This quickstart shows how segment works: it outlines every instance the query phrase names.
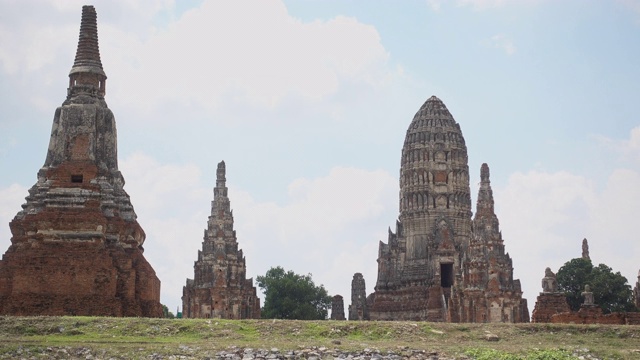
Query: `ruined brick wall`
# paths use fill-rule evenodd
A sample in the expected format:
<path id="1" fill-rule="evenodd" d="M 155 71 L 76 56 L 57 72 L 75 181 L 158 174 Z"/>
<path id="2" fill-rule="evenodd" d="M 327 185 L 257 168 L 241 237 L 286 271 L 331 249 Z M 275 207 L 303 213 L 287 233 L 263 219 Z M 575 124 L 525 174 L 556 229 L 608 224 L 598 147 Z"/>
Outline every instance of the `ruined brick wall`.
<path id="1" fill-rule="evenodd" d="M 552 315 L 549 322 L 554 323 L 587 324 L 623 325 L 640 325 L 640 313 L 634 312 L 630 313 L 624 312 L 605 314 L 603 314 L 602 309 L 596 305 L 582 305 L 580 309 L 576 312 L 569 311 Z"/>
<path id="2" fill-rule="evenodd" d="M 635 312 L 631 313 L 626 313 L 626 324 L 629 325 L 640 325 L 640 312 Z"/>
<path id="3" fill-rule="evenodd" d="M 571 311 L 565 295 L 561 293 L 541 293 L 538 297 L 532 314 L 531 321 L 534 323 L 549 323 L 554 315 L 561 313 L 567 313 Z"/>
<path id="4" fill-rule="evenodd" d="M 146 261 L 137 254 L 135 250 L 111 249 L 90 242 L 82 243 L 53 242 L 45 241 L 32 248 L 9 252 L 4 255 L 0 273 L 4 286 L 0 291 L 3 295 L 0 304 L 0 313 L 21 316 L 46 315 L 58 316 L 69 315 L 100 316 L 140 316 L 161 317 L 162 308 L 159 302 L 160 282 Z"/>
<path id="5" fill-rule="evenodd" d="M 565 312 L 557 314 L 551 316 L 551 321 L 549 322 L 556 323 L 589 324 L 601 324 L 622 325 L 626 324 L 626 317 L 625 313 L 619 313 L 603 314 L 601 308 L 595 305 L 584 305 L 576 312 Z"/>

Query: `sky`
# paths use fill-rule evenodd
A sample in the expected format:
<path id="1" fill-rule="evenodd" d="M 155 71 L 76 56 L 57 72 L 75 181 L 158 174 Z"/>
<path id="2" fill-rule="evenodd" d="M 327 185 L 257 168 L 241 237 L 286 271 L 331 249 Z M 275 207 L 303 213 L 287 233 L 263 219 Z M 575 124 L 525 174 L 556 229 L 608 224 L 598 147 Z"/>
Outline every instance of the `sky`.
<path id="1" fill-rule="evenodd" d="M 497 213 L 505 245 L 532 312 L 546 266 L 556 271 L 567 261 L 581 255 L 581 239 L 588 238 L 592 262 L 606 264 L 635 284 L 640 266 L 640 246 L 637 223 L 640 213 L 640 38 L 640 1 L 636 0 L 422 0 L 382 1 L 320 0 L 175 1 L 171 0 L 47 1 L 0 0 L 0 253 L 10 247 L 9 221 L 17 214 L 45 159 L 54 112 L 64 99 L 77 44 L 82 4 L 89 3 L 96 7 L 102 64 L 107 75 L 106 100 L 117 122 L 119 166 L 140 223 L 147 235 L 144 254 L 162 282 L 161 302 L 174 312 L 181 306 L 182 287 L 192 275 L 210 211 L 217 163 L 224 159 L 238 242 L 246 258 L 247 276 L 255 278 L 276 265 L 311 277 L 331 294 L 342 294 L 348 309 L 353 273 L 362 272 L 369 294 L 376 283 L 378 242 L 387 240 L 387 228 L 394 228 L 398 213 L 400 155 L 406 130 L 418 109 L 432 94 L 440 97 L 460 125 L 468 148 L 472 202 L 476 203 L 481 163 L 489 163 Z"/>

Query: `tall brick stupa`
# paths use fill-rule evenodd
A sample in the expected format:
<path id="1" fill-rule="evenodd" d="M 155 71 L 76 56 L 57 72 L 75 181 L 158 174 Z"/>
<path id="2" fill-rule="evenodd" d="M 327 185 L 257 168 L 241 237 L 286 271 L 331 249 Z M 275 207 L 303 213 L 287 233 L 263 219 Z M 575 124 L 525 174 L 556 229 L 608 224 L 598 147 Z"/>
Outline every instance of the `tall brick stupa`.
<path id="1" fill-rule="evenodd" d="M 102 67 L 98 44 L 96 11 L 93 6 L 83 6 L 78 46 L 74 63 L 69 74 L 69 84 L 66 101 L 56 109 L 45 163 L 38 172 L 36 184 L 31 188 L 22 209 L 10 223 L 12 237 L 10 246 L 0 261 L 0 315 L 64 315 L 161 317 L 160 282 L 154 270 L 142 254 L 145 233 L 139 224 L 128 194 L 124 190 L 124 178 L 118 169 L 116 127 L 114 116 L 104 100 L 107 77 Z"/>
<path id="2" fill-rule="evenodd" d="M 409 126 L 402 151 L 400 175 L 400 213 L 394 233 L 389 228 L 388 243 L 379 242 L 378 275 L 374 293 L 367 298 L 371 300 L 369 314 L 370 320 L 417 320 L 459 322 L 527 322 L 529 318 L 526 300 L 522 298 L 522 293 L 519 280 L 514 280 L 512 262 L 505 250 L 494 207 L 492 191 L 490 186 L 488 165 L 482 164 L 476 217 L 472 219 L 467 148 L 459 125 L 441 100 L 433 96 L 422 105 Z"/>

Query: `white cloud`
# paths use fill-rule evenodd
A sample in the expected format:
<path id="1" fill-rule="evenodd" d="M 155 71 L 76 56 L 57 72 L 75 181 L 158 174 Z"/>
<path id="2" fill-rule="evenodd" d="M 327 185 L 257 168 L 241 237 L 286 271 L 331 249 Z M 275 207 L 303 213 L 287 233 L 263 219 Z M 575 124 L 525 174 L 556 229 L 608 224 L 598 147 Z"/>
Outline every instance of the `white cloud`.
<path id="1" fill-rule="evenodd" d="M 483 40 L 482 43 L 486 46 L 495 48 L 503 50 L 508 56 L 513 55 L 517 51 L 516 47 L 511 39 L 507 36 L 503 34 L 498 34 L 493 36 L 489 39 Z"/>
<path id="2" fill-rule="evenodd" d="M 102 62 L 108 76 L 107 95 L 109 103 L 121 112 L 132 111 L 137 121 L 176 121 L 166 116 L 166 109 L 171 108 L 186 121 L 201 119 L 220 121 L 220 117 L 212 115 L 222 107 L 235 109 L 252 108 L 268 111 L 288 103 L 297 106 L 312 106 L 353 89 L 353 84 L 375 89 L 387 85 L 395 76 L 396 67 L 388 67 L 389 54 L 382 45 L 377 29 L 351 17 L 339 16 L 323 21 L 304 22 L 291 16 L 282 2 L 278 0 L 240 2 L 208 1 L 177 15 L 173 1 L 151 0 L 141 4 L 122 1 L 100 3 L 96 5 Z M 44 2 L 35 7 L 23 2 L 18 7 L 6 6 L 10 20 L 0 22 L 0 71 L 13 77 L 26 79 L 39 87 L 29 88 L 29 101 L 42 103 L 43 112 L 56 105 L 39 98 L 52 99 L 52 87 L 62 84 L 64 90 L 65 77 L 71 67 L 77 41 L 81 2 Z M 41 95 L 43 80 L 49 93 Z M 253 116 L 254 122 L 269 118 Z M 234 111 L 227 111 L 223 117 L 233 116 Z M 341 112 L 334 107 L 326 112 Z"/>
<path id="3" fill-rule="evenodd" d="M 3 45 L 0 49 L 0 69 L 9 74 L 34 72 L 54 63 L 58 58 L 73 59 L 74 52 L 78 37 L 79 22 L 82 6 L 87 2 L 83 0 L 61 1 L 49 0 L 36 3 L 11 1 L 2 7 L 3 15 L 0 25 L 0 41 Z M 103 31 L 107 34 L 113 30 L 105 30 L 115 24 L 118 29 L 127 32 L 127 37 L 146 37 L 153 29 L 149 25 L 157 15 L 174 8 L 174 0 L 145 0 L 137 1 L 116 0 L 95 4 L 98 15 L 100 41 L 107 39 L 103 37 Z M 68 63 L 66 68 L 67 72 L 72 63 Z M 23 16 L 26 12 L 30 16 Z"/>
<path id="4" fill-rule="evenodd" d="M 136 194 L 132 198 L 137 210 L 143 213 L 151 212 L 156 213 L 158 209 L 170 209 L 173 204 L 180 203 L 189 204 L 207 195 L 201 187 L 201 171 L 196 165 L 192 164 L 177 165 L 173 164 L 161 164 L 146 154 L 136 153 L 131 155 L 121 162 L 119 168 L 126 180 L 125 190 L 131 194 Z M 173 208 L 170 212 L 174 214 L 181 208 Z"/>
<path id="5" fill-rule="evenodd" d="M 288 99 L 317 102 L 338 92 L 344 82 L 364 83 L 368 86 L 379 86 L 387 82 L 389 70 L 385 67 L 389 56 L 381 43 L 376 29 L 349 17 L 339 16 L 327 21 L 303 22 L 290 16 L 281 1 L 271 0 L 246 3 L 219 1 L 204 2 L 201 7 L 187 12 L 178 20 L 145 41 L 131 40 L 128 34 L 110 30 L 107 46 L 114 46 L 118 49 L 105 48 L 104 53 L 112 56 L 117 68 L 110 70 L 127 79 L 114 85 L 111 94 L 117 101 L 154 108 L 161 103 L 168 102 L 188 107 L 194 106 L 211 112 L 227 102 L 239 102 L 268 109 L 276 107 Z M 130 86 L 131 83 L 144 84 L 145 91 Z"/>
<path id="6" fill-rule="evenodd" d="M 440 11 L 442 5 L 440 0 L 427 0 L 427 3 L 430 8 L 434 11 L 436 12 Z"/>
<path id="7" fill-rule="evenodd" d="M 631 161 L 640 164 L 640 125 L 631 130 L 629 139 L 621 140 L 608 138 L 603 136 L 594 136 L 595 140 L 607 150 L 616 152 L 622 159 Z"/>
<path id="8" fill-rule="evenodd" d="M 49 25 L 45 22 L 39 24 L 40 17 L 13 17 L 11 13 L 6 17 L 9 21 L 0 21 L 0 41 L 3 45 L 0 49 L 0 70 L 11 75 L 39 70 L 46 65 L 51 65 L 66 47 L 65 43 L 70 39 L 77 38 L 77 24 L 65 24 Z M 22 22 L 15 20 L 22 18 Z"/>
<path id="9" fill-rule="evenodd" d="M 161 301 L 169 306 L 172 311 L 179 305 L 182 289 L 187 277 L 193 277 L 193 263 L 197 256 L 197 248 L 202 240 L 203 230 L 206 226 L 209 202 L 212 198 L 212 191 L 203 182 L 200 169 L 192 164 L 162 164 L 146 154 L 136 153 L 121 161 L 119 167 L 126 181 L 125 189 L 131 197 L 131 201 L 138 216 L 138 220 L 146 234 L 145 249 L 145 256 L 154 268 L 161 281 Z"/>
<path id="10" fill-rule="evenodd" d="M 595 202 L 593 186 L 587 179 L 566 172 L 550 173 L 531 171 L 525 174 L 519 173 L 511 175 L 504 189 L 495 189 L 496 209 L 505 241 L 506 250 L 511 254 L 514 264 L 514 277 L 521 279 L 525 295 L 531 303 L 531 312 L 539 289 L 539 284 L 547 265 L 556 271 L 564 262 L 580 255 L 580 246 L 582 238 L 586 236 L 586 227 L 589 222 L 588 214 L 583 213 Z"/>

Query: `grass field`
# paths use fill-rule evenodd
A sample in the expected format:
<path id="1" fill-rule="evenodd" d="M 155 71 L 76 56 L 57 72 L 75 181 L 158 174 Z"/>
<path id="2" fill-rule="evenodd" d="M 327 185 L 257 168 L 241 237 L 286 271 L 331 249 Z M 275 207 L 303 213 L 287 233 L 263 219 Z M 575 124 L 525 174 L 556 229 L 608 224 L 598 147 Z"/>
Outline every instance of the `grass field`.
<path id="1" fill-rule="evenodd" d="M 0 358 L 30 358 L 63 357 L 68 353 L 70 358 L 157 358 L 173 355 L 177 358 L 201 358 L 214 357 L 216 353 L 233 347 L 259 349 L 277 348 L 281 351 L 320 347 L 345 351 L 361 351 L 365 349 L 374 349 L 384 353 L 391 351 L 400 355 L 411 350 L 424 350 L 459 359 L 564 359 L 576 354 L 603 359 L 640 359 L 640 326 L 578 325 L 564 324 L 456 324 L 413 322 L 304 321 L 270 320 L 166 319 L 85 317 L 0 317 Z M 492 335 L 497 336 L 497 341 L 486 340 Z"/>

